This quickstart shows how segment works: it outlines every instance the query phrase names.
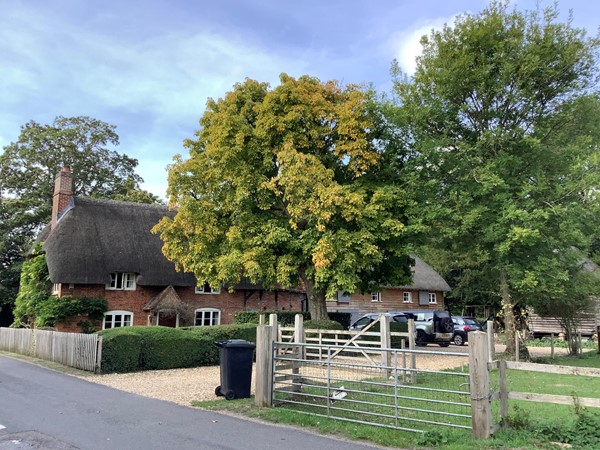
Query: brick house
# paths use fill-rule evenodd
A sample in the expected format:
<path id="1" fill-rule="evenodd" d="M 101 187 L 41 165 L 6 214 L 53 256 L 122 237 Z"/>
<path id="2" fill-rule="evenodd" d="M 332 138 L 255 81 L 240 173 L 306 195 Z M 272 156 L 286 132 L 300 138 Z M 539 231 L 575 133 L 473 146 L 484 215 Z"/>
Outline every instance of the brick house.
<path id="1" fill-rule="evenodd" d="M 164 206 L 93 199 L 72 195 L 72 172 L 64 168 L 56 178 L 51 222 L 38 239 L 43 241 L 54 296 L 99 297 L 107 299 L 109 311 L 105 314 L 102 329 L 130 325 L 159 325 L 172 326 L 228 324 L 233 322 L 234 313 L 241 311 L 284 310 L 300 311 L 305 308 L 306 296 L 301 290 L 266 290 L 260 285 L 244 283 L 234 286 L 231 293 L 229 287 L 212 287 L 205 284 L 199 287 L 193 274 L 177 271 L 174 264 L 165 258 L 161 250 L 163 244 L 159 236 L 150 232 L 163 216 L 175 214 Z M 56 330 L 77 332 L 81 331 L 75 320 L 56 324 Z"/>
<path id="2" fill-rule="evenodd" d="M 445 309 L 444 293 L 450 291 L 450 287 L 444 279 L 430 266 L 417 256 L 411 255 L 415 262 L 413 269 L 413 280 L 412 285 L 387 287 L 378 292 L 363 294 L 356 292 L 351 295 L 346 295 L 342 292 L 338 292 L 337 298 L 327 300 L 327 308 L 329 312 L 342 312 L 351 313 L 353 321 L 365 314 L 377 312 L 433 309 L 431 310 Z"/>

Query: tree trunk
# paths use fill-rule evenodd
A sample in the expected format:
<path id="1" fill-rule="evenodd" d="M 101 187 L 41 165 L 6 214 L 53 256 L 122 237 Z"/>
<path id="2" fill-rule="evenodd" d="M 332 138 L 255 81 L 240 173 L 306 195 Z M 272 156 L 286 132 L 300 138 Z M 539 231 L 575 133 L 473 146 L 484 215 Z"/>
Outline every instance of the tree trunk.
<path id="1" fill-rule="evenodd" d="M 500 282 L 501 302 L 504 318 L 504 323 L 506 342 L 506 347 L 505 354 L 514 357 L 516 353 L 516 347 L 515 340 L 517 335 L 516 332 L 516 326 L 514 314 L 514 305 L 511 297 L 506 273 L 503 270 L 500 275 Z M 519 346 L 519 355 L 520 359 L 525 360 L 529 359 L 529 352 L 522 339 L 520 339 Z"/>
<path id="2" fill-rule="evenodd" d="M 311 316 L 311 320 L 328 320 L 329 318 L 327 312 L 325 290 L 316 289 L 314 281 L 302 273 L 300 278 L 304 285 L 308 301 L 308 311 Z"/>

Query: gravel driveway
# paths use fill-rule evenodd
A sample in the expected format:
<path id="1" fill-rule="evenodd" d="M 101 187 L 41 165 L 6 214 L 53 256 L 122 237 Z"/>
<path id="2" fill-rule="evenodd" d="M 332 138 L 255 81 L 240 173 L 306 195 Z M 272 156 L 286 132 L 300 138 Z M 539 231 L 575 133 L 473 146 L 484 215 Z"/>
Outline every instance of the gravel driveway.
<path id="1" fill-rule="evenodd" d="M 86 380 L 144 396 L 169 401 L 185 406 L 190 406 L 192 401 L 223 399 L 215 396 L 215 389 L 220 383 L 220 366 L 215 366 L 194 368 L 150 371 L 121 374 L 113 374 L 85 376 Z M 433 355 L 419 355 L 417 364 L 419 368 L 434 370 L 459 366 L 465 362 L 465 357 L 457 356 L 440 357 Z M 445 348 L 430 346 L 425 350 L 468 353 L 468 346 L 462 347 L 453 346 Z M 550 354 L 550 348 L 536 347 L 529 347 L 531 356 L 542 356 Z M 555 349 L 555 354 L 566 354 L 566 349 Z M 504 346 L 498 344 L 495 349 L 499 353 L 504 351 Z M 255 374 L 253 369 L 252 393 L 254 395 L 254 380 Z"/>

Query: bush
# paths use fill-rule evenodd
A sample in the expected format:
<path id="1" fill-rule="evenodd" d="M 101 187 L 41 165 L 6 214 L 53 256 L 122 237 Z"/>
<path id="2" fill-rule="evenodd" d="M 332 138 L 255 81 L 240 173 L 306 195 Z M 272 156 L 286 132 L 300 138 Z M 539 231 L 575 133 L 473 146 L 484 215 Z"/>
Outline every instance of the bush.
<path id="1" fill-rule="evenodd" d="M 142 338 L 132 327 L 123 327 L 114 329 L 99 333 L 103 336 L 102 348 L 101 371 L 104 373 L 121 372 L 130 372 L 139 370 Z"/>
<path id="2" fill-rule="evenodd" d="M 319 320 L 321 321 L 313 320 L 309 320 L 304 323 L 304 329 L 313 329 L 336 330 L 343 330 L 342 325 L 338 322 L 331 320 Z"/>
<path id="3" fill-rule="evenodd" d="M 234 319 L 235 324 L 246 324 L 250 323 L 258 325 L 260 315 L 265 315 L 267 323 L 269 315 L 273 313 L 278 315 L 277 316 L 279 324 L 284 327 L 293 326 L 295 322 L 295 316 L 298 314 L 302 314 L 305 321 L 310 320 L 310 314 L 307 312 L 281 311 L 266 311 L 264 312 L 253 311 L 249 312 L 239 312 L 235 314 Z"/>
<path id="4" fill-rule="evenodd" d="M 181 328 L 136 326 L 105 330 L 99 333 L 103 338 L 103 344 L 101 368 L 103 373 L 116 372 L 128 372 L 142 370 L 160 370 L 178 368 L 206 366 L 219 364 L 219 351 L 214 341 L 234 339 L 241 339 L 256 342 L 256 326 L 251 325 L 226 325 L 210 327 L 195 327 Z"/>
<path id="5" fill-rule="evenodd" d="M 341 324 L 344 330 L 346 330 L 350 327 L 351 323 L 352 314 L 350 313 L 336 312 L 330 312 L 332 313 L 328 313 L 329 318 L 332 320 L 337 322 Z"/>
<path id="6" fill-rule="evenodd" d="M 282 311 L 276 311 L 260 312 L 255 311 L 251 312 L 237 312 L 234 317 L 235 324 L 245 324 L 250 323 L 258 325 L 259 321 L 259 316 L 263 313 L 268 321 L 268 316 L 272 313 L 277 314 L 279 324 L 284 327 L 293 326 L 295 322 L 295 318 L 296 314 L 302 314 L 305 323 L 311 319 L 310 313 L 306 312 Z M 332 312 L 328 314 L 330 320 L 338 322 L 342 325 L 342 329 L 348 329 L 351 324 L 351 313 L 346 313 Z"/>

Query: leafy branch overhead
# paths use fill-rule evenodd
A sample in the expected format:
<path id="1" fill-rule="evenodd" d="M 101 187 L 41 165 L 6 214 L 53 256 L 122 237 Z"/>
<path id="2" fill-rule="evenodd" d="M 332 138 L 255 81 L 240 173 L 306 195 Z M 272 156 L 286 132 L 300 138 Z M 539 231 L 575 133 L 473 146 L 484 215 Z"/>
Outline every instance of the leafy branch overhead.
<path id="1" fill-rule="evenodd" d="M 290 288 L 302 286 L 308 291 L 310 313 L 314 319 L 326 318 L 325 296 L 335 294 L 339 290 L 374 289 L 385 283 L 406 283 L 410 277 L 406 242 L 410 231 L 404 213 L 406 198 L 397 186 L 383 182 L 380 176 L 382 156 L 376 144 L 380 134 L 370 94 L 356 86 L 341 87 L 334 81 L 324 82 L 306 75 L 297 79 L 282 74 L 279 85 L 271 90 L 267 84 L 251 80 L 238 84 L 222 99 L 209 101 L 195 139 L 185 142 L 191 156 L 188 160 L 177 157 L 169 172 L 169 201 L 178 211 L 173 219 L 165 218 L 156 228 L 165 242 L 164 253 L 183 268 L 211 284 L 239 282 L 243 276 L 272 288 L 278 285 Z"/>

